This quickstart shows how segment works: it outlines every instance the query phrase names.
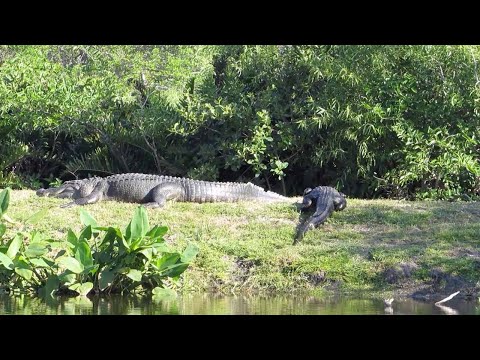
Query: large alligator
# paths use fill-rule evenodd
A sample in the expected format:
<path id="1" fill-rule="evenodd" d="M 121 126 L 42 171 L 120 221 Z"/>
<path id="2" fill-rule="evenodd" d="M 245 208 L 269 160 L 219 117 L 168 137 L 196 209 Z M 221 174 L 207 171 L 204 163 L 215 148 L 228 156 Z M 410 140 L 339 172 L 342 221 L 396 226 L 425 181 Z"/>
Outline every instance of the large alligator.
<path id="1" fill-rule="evenodd" d="M 233 202 L 243 200 L 258 200 L 268 202 L 284 201 L 291 202 L 290 198 L 278 194 L 264 189 L 251 183 L 211 182 L 175 177 L 132 173 L 114 175 L 103 178 L 99 177 L 68 181 L 58 187 L 37 190 L 37 196 L 54 196 L 60 198 L 70 198 L 75 200 L 60 207 L 91 204 L 106 199 L 140 203 L 147 207 L 163 207 L 167 200 L 172 200 L 203 203 L 208 202 Z M 316 212 L 300 226 L 295 237 L 294 244 L 302 239 L 306 231 L 323 223 L 334 210 L 339 211 L 346 207 L 346 200 L 343 194 L 331 187 L 325 186 L 320 186 L 313 189 L 309 188 L 305 189 L 301 207 L 303 211 L 315 206 Z"/>
<path id="2" fill-rule="evenodd" d="M 242 200 L 283 201 L 291 201 L 291 199 L 270 191 L 266 191 L 262 188 L 251 183 L 211 182 L 175 177 L 132 173 L 113 175 L 104 178 L 96 177 L 80 180 L 68 181 L 58 187 L 37 190 L 37 196 L 53 196 L 61 198 L 71 198 L 75 200 L 60 207 L 67 207 L 78 205 L 92 204 L 105 199 L 111 199 L 123 201 L 141 203 L 147 207 L 163 207 L 167 200 L 175 200 L 187 202 L 232 202 Z"/>
<path id="3" fill-rule="evenodd" d="M 304 223 L 299 225 L 293 244 L 297 244 L 308 230 L 318 226 L 324 222 L 330 216 L 333 211 L 341 211 L 346 207 L 347 202 L 344 194 L 331 187 L 325 186 L 319 186 L 314 189 L 308 188 L 304 190 L 304 196 L 301 208 L 303 211 L 315 206 L 316 211 Z"/>

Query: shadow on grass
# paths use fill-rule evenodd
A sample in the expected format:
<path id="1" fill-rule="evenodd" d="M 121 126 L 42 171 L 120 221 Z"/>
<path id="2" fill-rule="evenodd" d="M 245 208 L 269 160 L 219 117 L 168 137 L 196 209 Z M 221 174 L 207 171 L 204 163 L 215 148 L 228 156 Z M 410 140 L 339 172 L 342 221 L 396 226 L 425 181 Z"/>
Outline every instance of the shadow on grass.
<path id="1" fill-rule="evenodd" d="M 410 204 L 401 203 L 399 207 L 377 204 L 373 206 L 353 206 L 341 213 L 333 216 L 328 225 L 321 230 L 314 230 L 303 239 L 303 253 L 315 260 L 321 267 L 302 264 L 308 271 L 305 276 L 314 278 L 314 274 L 324 270 L 323 281 L 341 281 L 358 283 L 362 281 L 369 284 L 371 291 L 404 290 L 413 297 L 426 298 L 460 290 L 465 297 L 472 296 L 480 291 L 480 220 L 480 205 L 476 203 L 467 203 L 423 202 Z M 348 237 L 349 233 L 357 234 L 361 235 Z M 318 239 L 319 233 L 322 239 Z"/>

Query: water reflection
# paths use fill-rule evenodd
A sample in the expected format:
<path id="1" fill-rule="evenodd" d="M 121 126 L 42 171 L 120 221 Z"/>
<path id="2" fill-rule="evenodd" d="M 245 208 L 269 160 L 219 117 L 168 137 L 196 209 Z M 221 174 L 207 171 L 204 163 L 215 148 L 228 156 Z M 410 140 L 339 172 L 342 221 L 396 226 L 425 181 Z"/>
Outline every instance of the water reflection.
<path id="1" fill-rule="evenodd" d="M 349 314 L 362 315 L 367 314 L 394 315 L 419 314 L 423 315 L 466 314 L 480 314 L 480 305 L 475 301 L 451 300 L 448 304 L 438 305 L 416 301 L 411 299 L 396 300 L 390 305 L 386 305 L 383 299 L 373 299 L 351 298 L 338 296 L 326 297 L 284 297 L 280 296 L 272 297 L 252 296 L 244 297 L 240 296 L 232 297 L 217 296 L 209 294 L 203 294 L 179 297 L 173 300 L 165 301 L 155 301 L 146 297 L 127 297 L 115 296 L 107 298 L 96 297 L 91 299 L 85 297 L 65 298 L 52 298 L 48 299 L 34 298 L 23 295 L 17 296 L 0 295 L 0 314 L 38 315 L 143 315 L 186 314 L 281 314 L 310 315 Z"/>
<path id="2" fill-rule="evenodd" d="M 456 310 L 450 307 L 444 305 L 436 304 L 436 306 L 442 310 L 445 314 L 450 315 L 459 315 L 459 312 Z"/>

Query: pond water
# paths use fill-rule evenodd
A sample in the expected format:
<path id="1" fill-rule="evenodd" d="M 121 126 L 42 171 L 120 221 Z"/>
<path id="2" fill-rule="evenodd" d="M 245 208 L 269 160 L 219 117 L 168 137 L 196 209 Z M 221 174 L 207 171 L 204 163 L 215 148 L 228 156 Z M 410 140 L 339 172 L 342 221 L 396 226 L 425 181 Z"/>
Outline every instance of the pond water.
<path id="1" fill-rule="evenodd" d="M 383 300 L 335 296 L 331 297 L 279 296 L 270 297 L 252 296 L 218 296 L 206 294 L 179 297 L 172 300 L 155 301 L 150 298 L 142 297 L 126 297 L 116 296 L 105 298 L 94 298 L 90 299 L 85 297 L 51 299 L 47 300 L 22 295 L 16 296 L 0 295 L 0 315 L 12 314 L 19 315 L 159 315 L 169 314 L 174 315 L 200 314 L 219 315 L 274 315 L 279 314 L 286 315 L 290 314 L 301 315 L 335 315 L 339 314 L 366 315 L 409 315 L 413 314 L 426 315 L 480 315 L 480 304 L 477 299 L 470 301 L 453 299 L 439 306 L 429 303 L 406 299 L 395 300 L 390 307 L 385 307 Z"/>

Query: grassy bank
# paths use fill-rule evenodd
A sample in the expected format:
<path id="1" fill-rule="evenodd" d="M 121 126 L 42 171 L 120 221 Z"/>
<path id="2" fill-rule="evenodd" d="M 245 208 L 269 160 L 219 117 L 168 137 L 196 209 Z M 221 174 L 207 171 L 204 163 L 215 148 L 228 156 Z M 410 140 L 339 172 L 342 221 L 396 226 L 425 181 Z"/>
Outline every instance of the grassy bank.
<path id="1" fill-rule="evenodd" d="M 185 203 L 168 203 L 164 209 L 147 209 L 151 225 L 165 225 L 170 227 L 165 239 L 175 248 L 182 249 L 189 241 L 199 245 L 200 254 L 183 276 L 183 289 L 194 291 L 217 291 L 230 294 L 277 291 L 286 293 L 306 291 L 320 292 L 324 290 L 367 291 L 384 294 L 392 293 L 426 298 L 432 294 L 446 294 L 461 290 L 463 295 L 478 295 L 480 283 L 480 205 L 475 202 L 413 202 L 386 200 L 363 200 L 349 199 L 347 209 L 334 214 L 321 228 L 308 232 L 300 244 L 293 246 L 292 241 L 300 215 L 293 204 L 300 198 L 292 198 L 292 203 L 266 204 L 249 202 L 205 204 Z M 37 211 L 46 208 L 50 209 L 44 219 L 37 224 L 36 228 L 56 239 L 64 239 L 68 227 L 80 231 L 79 207 L 60 209 L 59 205 L 69 201 L 55 198 L 38 198 L 32 190 L 12 191 L 8 216 L 17 220 L 24 220 Z M 117 225 L 124 229 L 138 204 L 105 201 L 85 207 L 101 225 Z"/>

